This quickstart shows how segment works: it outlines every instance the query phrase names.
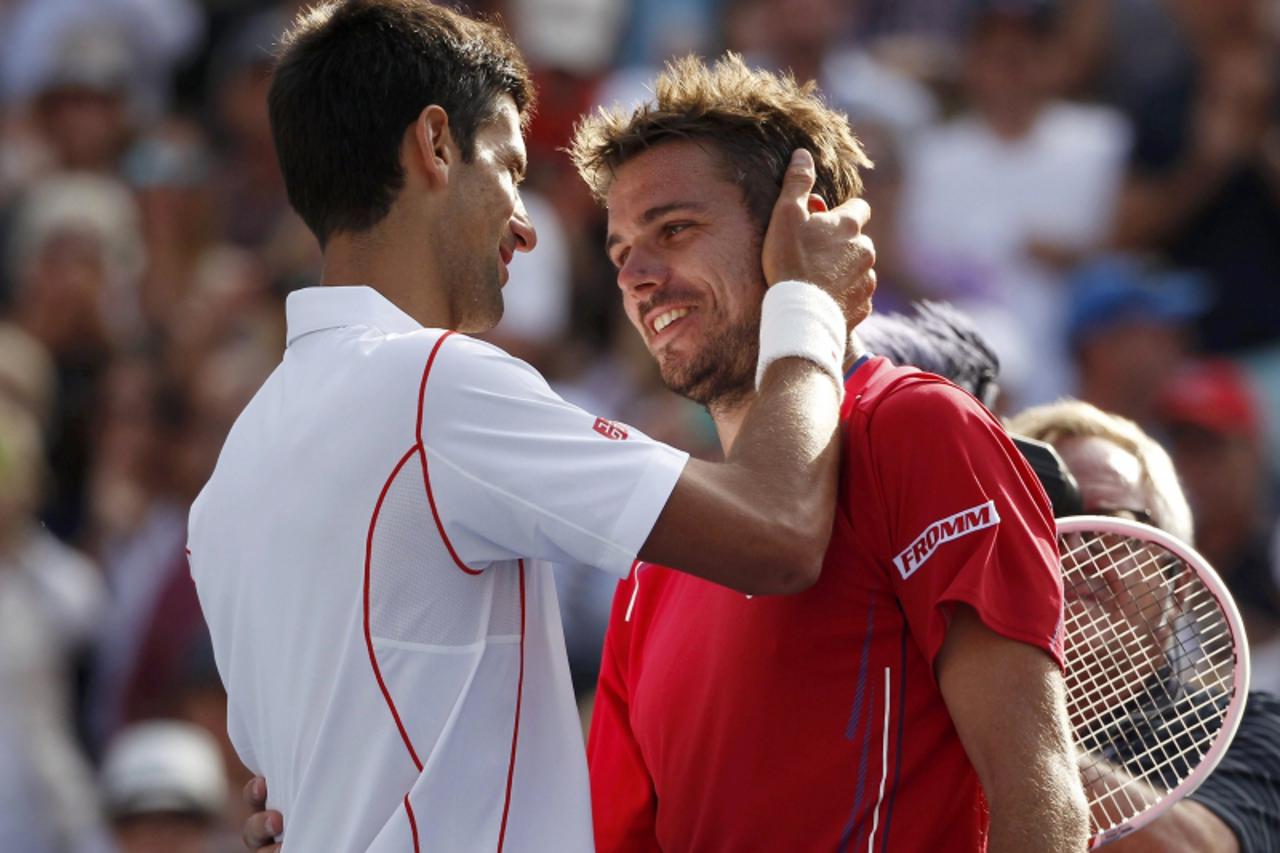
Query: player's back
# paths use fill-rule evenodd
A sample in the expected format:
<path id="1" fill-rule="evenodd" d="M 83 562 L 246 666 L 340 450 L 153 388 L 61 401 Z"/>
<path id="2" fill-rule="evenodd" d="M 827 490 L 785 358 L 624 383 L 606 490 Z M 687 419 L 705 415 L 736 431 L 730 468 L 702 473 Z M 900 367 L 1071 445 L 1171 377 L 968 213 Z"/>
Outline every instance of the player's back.
<path id="1" fill-rule="evenodd" d="M 431 821 L 431 837 L 443 850 L 491 849 L 507 824 L 516 746 L 512 735 L 523 663 L 522 616 L 548 593 L 541 579 L 526 578 L 524 565 L 496 563 L 483 572 L 459 566 L 437 527 L 417 419 L 426 366 L 442 333 L 431 329 L 395 337 L 352 326 L 293 340 L 281 364 L 237 420 L 213 476 L 191 512 L 192 567 L 229 697 L 228 726 L 236 750 L 251 769 L 268 776 L 273 805 L 288 814 L 287 845 L 296 850 L 413 849 L 419 821 Z M 537 691 L 556 688 L 556 677 L 538 670 L 552 655 L 536 656 Z M 521 744 L 527 763 L 537 766 L 536 744 Z M 432 804 L 415 817 L 409 798 Z M 528 718 L 525 727 L 534 732 L 546 721 Z M 517 802 L 512 821 L 528 813 Z M 545 742 L 558 745 L 563 739 L 543 734 Z"/>
<path id="2" fill-rule="evenodd" d="M 192 569 L 228 695 L 231 738 L 246 765 L 268 778 L 272 806 L 285 811 L 288 847 L 306 850 L 480 850 L 571 851 L 591 848 L 587 772 L 551 572 L 527 559 L 581 563 L 625 575 L 681 473 L 688 456 L 589 414 L 559 399 L 534 369 L 485 343 L 422 326 L 370 287 L 319 287 L 292 293 L 287 304 L 289 342 L 284 359 L 234 425 L 213 475 L 193 507 L 189 539 Z"/>
<path id="3" fill-rule="evenodd" d="M 407 791 L 418 771 L 397 737 L 385 737 L 389 712 L 374 675 L 364 637 L 364 582 L 371 515 L 391 470 L 413 441 L 413 377 L 390 378 L 375 345 L 361 353 L 361 328 L 354 328 L 292 343 L 284 359 L 238 419 L 222 451 L 216 471 L 192 510 L 191 530 L 192 567 L 229 697 L 228 726 L 236 750 L 251 768 L 269 775 L 273 803 L 284 806 L 297 830 L 288 840 L 302 849 L 358 849 L 366 845 L 399 804 L 371 801 L 390 781 Z M 341 823 L 339 836 L 306 841 L 306 827 L 323 826 L 331 832 Z M 347 821 L 317 820 L 327 807 L 351 814 Z M 393 406 L 387 395 L 402 391 L 404 406 Z M 379 374 L 376 381 L 359 381 L 366 371 Z"/>

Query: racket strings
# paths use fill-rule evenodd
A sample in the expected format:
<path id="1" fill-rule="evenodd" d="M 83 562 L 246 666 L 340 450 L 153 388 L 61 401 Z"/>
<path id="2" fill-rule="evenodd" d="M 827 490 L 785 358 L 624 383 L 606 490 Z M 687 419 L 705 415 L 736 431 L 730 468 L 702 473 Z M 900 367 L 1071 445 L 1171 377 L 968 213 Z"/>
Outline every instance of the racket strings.
<path id="1" fill-rule="evenodd" d="M 1221 718 L 1206 716 L 1206 712 L 1218 712 L 1223 704 L 1215 697 L 1202 697 L 1204 701 L 1183 702 L 1173 713 L 1155 714 L 1139 712 L 1138 716 L 1125 721 L 1132 727 L 1123 741 L 1128 744 L 1136 743 L 1144 746 L 1143 751 L 1130 754 L 1125 762 L 1147 768 L 1147 772 L 1157 774 L 1162 769 L 1174 766 L 1174 762 L 1187 758 L 1188 750 L 1197 750 L 1196 759 L 1208 747 L 1205 738 L 1211 738 L 1221 726 Z M 1183 743 L 1182 748 L 1175 748 L 1165 740 L 1170 737 Z"/>
<path id="2" fill-rule="evenodd" d="M 1071 533 L 1060 538 L 1065 598 L 1064 638 L 1067 654 L 1068 708 L 1097 833 L 1122 824 L 1151 807 L 1189 775 L 1218 735 L 1233 687 L 1235 643 L 1217 598 L 1177 556 L 1153 543 L 1113 533 Z"/>
<path id="3" fill-rule="evenodd" d="M 1079 665 L 1070 668 L 1067 675 L 1069 695 L 1075 699 L 1074 715 L 1094 717 L 1101 708 L 1111 707 L 1122 682 L 1132 682 L 1136 672 L 1150 672 L 1166 658 L 1164 649 L 1154 649 L 1144 639 L 1145 631 L 1138 630 L 1132 622 L 1126 621 L 1124 630 L 1114 636 L 1117 642 L 1106 649 L 1104 657 L 1094 653 L 1087 666 Z M 1219 673 L 1219 680 L 1230 677 L 1231 636 L 1225 630 L 1207 631 L 1197 627 L 1197 634 L 1212 638 L 1207 642 L 1201 639 L 1197 647 L 1187 648 L 1183 643 L 1176 646 L 1178 664 L 1184 671 L 1192 654 L 1201 659 L 1202 664 L 1216 659 L 1227 663 L 1225 672 Z M 1067 636 L 1089 636 L 1099 629 L 1087 614 L 1073 613 L 1068 616 L 1065 626 Z M 1185 614 L 1195 616 L 1197 625 L 1208 614 L 1218 614 L 1216 599 L 1204 593 L 1192 610 Z M 1174 595 L 1186 600 L 1190 591 L 1197 586 L 1193 583 L 1186 583 L 1174 589 Z M 1142 611 L 1150 617 L 1161 617 L 1160 608 L 1154 607 Z M 1077 591 L 1068 587 L 1067 598 L 1071 599 Z M 1075 579 L 1067 577 L 1069 585 Z"/>

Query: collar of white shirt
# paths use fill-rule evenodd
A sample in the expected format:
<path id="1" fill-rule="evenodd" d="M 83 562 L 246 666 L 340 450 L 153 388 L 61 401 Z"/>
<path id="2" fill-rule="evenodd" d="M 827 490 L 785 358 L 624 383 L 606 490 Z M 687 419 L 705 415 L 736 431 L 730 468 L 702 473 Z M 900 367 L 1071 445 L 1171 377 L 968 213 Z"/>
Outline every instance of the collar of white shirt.
<path id="1" fill-rule="evenodd" d="M 315 286 L 294 291 L 288 295 L 286 305 L 287 331 L 287 344 L 292 345 L 295 340 L 310 333 L 328 329 L 355 326 L 372 326 L 390 334 L 413 332 L 423 327 L 370 286 Z"/>

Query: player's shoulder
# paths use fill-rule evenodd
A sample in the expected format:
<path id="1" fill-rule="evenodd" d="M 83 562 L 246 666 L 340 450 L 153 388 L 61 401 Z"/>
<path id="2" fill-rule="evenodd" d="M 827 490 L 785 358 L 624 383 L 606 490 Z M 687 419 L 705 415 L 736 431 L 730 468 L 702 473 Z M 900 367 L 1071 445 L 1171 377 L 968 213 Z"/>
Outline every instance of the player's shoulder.
<path id="1" fill-rule="evenodd" d="M 911 366 L 895 366 L 885 358 L 876 358 L 860 368 L 846 385 L 846 396 L 851 399 L 851 408 L 867 417 L 931 415 L 976 411 L 986 413 L 986 409 L 971 395 L 945 378 Z"/>
<path id="2" fill-rule="evenodd" d="M 880 358 L 860 387 L 851 382 L 846 389 L 846 396 L 853 395 L 851 414 L 865 428 L 860 432 L 872 443 L 915 441 L 933 437 L 941 439 L 980 430 L 986 432 L 998 424 L 994 416 L 970 394 L 943 377 L 912 367 L 897 367 Z"/>
<path id="3" fill-rule="evenodd" d="M 406 371 L 424 380 L 429 379 L 433 388 L 450 385 L 488 384 L 506 377 L 513 381 L 543 383 L 541 376 L 527 364 L 494 345 L 459 332 L 432 328 L 425 328 L 406 333 L 388 335 L 378 345 L 375 357 L 382 361 L 384 368 L 395 372 Z"/>

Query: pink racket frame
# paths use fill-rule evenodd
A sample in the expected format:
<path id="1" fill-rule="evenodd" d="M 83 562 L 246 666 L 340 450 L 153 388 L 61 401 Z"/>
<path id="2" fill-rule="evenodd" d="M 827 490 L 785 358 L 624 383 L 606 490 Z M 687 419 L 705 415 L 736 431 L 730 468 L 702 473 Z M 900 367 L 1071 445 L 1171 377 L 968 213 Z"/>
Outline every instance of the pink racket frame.
<path id="1" fill-rule="evenodd" d="M 1072 516 L 1057 520 L 1057 533 L 1059 537 L 1069 534 L 1109 533 L 1127 536 L 1159 545 L 1180 558 L 1200 579 L 1220 604 L 1228 628 L 1232 634 L 1235 665 L 1233 673 L 1234 691 L 1221 727 L 1211 747 L 1188 777 L 1153 806 L 1120 825 L 1099 833 L 1090 840 L 1089 849 L 1094 849 L 1139 830 L 1156 819 L 1197 788 L 1216 767 L 1236 734 L 1248 692 L 1250 680 L 1250 660 L 1247 640 L 1237 607 L 1221 578 L 1205 559 L 1188 544 L 1162 530 L 1142 523 L 1106 516 Z"/>

